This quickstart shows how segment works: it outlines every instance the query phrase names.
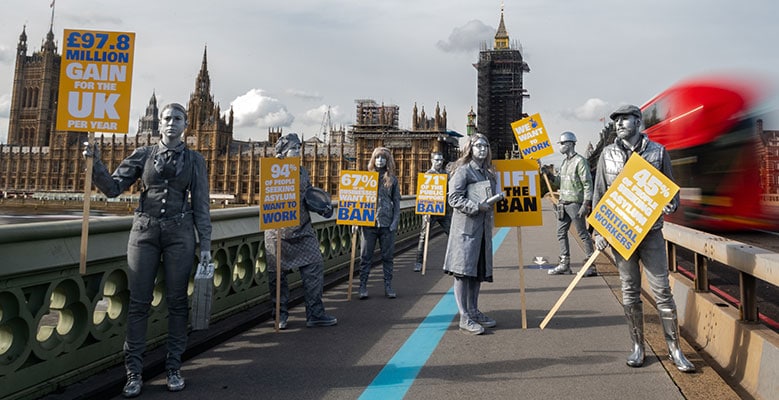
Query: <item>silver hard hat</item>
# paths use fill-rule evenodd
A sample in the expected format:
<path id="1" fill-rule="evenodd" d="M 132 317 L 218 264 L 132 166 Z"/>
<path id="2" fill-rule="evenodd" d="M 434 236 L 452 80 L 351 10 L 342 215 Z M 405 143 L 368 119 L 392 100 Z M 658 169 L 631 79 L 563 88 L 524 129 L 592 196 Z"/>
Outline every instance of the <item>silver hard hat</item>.
<path id="1" fill-rule="evenodd" d="M 561 133 L 558 143 L 571 142 L 572 142 L 576 143 L 577 141 L 576 137 L 574 133 L 569 131 L 568 131 Z"/>
<path id="2" fill-rule="evenodd" d="M 332 210 L 332 203 L 330 195 L 323 190 L 312 186 L 307 189 L 304 194 L 304 199 L 309 210 L 313 211 L 319 214 L 323 214 Z"/>

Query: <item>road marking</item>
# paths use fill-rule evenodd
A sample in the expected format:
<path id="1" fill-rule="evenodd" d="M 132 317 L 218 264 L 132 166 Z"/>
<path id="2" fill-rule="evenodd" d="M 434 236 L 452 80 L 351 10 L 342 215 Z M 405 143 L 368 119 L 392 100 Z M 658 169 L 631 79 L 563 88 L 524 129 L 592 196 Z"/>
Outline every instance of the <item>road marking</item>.
<path id="1" fill-rule="evenodd" d="M 402 399 L 414 381 L 419 372 L 437 346 L 445 332 L 447 331 L 458 311 L 453 292 L 453 288 L 450 288 L 417 328 L 390 360 L 360 396 L 359 400 L 383 400 Z M 493 254 L 496 252 L 509 232 L 510 228 L 500 228 L 493 238 Z"/>

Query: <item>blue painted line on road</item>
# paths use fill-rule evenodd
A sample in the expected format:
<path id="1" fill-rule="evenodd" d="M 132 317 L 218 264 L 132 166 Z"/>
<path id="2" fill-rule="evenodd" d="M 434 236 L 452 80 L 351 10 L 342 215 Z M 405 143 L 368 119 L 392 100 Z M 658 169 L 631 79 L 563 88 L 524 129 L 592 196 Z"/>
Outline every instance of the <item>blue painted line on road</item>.
<path id="1" fill-rule="evenodd" d="M 360 400 L 383 400 L 402 399 L 414 381 L 419 372 L 435 349 L 454 318 L 458 313 L 452 287 L 447 292 L 407 340 L 389 361 L 372 382 L 359 397 Z M 511 228 L 500 228 L 493 238 L 493 254 L 497 251 Z"/>

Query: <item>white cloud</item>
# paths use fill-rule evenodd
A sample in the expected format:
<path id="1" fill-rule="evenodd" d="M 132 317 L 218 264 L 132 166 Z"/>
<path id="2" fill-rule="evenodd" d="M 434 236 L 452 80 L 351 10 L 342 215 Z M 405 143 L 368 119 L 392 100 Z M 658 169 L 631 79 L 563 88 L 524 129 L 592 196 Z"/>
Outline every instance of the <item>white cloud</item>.
<path id="1" fill-rule="evenodd" d="M 574 109 L 573 113 L 576 118 L 585 121 L 596 121 L 606 117 L 611 111 L 612 106 L 607 102 L 598 98 L 590 98 L 582 105 Z"/>
<path id="2" fill-rule="evenodd" d="M 296 118 L 287 110 L 285 105 L 279 100 L 269 96 L 261 89 L 251 89 L 246 94 L 236 97 L 231 103 L 235 118 L 234 122 L 236 128 L 256 128 L 265 129 L 273 127 L 290 127 Z M 242 138 L 256 137 L 257 135 L 251 134 L 252 129 L 235 129 L 235 133 L 237 137 Z"/>
<path id="3" fill-rule="evenodd" d="M 450 34 L 447 40 L 440 40 L 436 43 L 436 47 L 445 52 L 478 52 L 481 44 L 488 40 L 495 35 L 496 28 L 491 27 L 478 20 L 472 20 L 460 27 L 455 27 Z"/>

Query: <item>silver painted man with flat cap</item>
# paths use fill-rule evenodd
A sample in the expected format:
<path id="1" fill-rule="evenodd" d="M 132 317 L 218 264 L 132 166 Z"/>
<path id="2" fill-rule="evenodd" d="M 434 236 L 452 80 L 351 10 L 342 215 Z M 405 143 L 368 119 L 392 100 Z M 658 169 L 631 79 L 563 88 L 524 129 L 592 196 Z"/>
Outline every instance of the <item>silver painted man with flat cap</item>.
<path id="1" fill-rule="evenodd" d="M 268 269 L 270 297 L 275 309 L 276 293 L 276 245 L 277 237 L 281 236 L 281 268 L 279 329 L 283 330 L 287 328 L 288 320 L 288 306 L 289 290 L 287 276 L 293 269 L 298 269 L 300 273 L 304 294 L 307 327 L 321 327 L 337 325 L 337 318 L 326 314 L 322 299 L 324 279 L 324 264 L 317 235 L 311 224 L 310 209 L 328 218 L 332 215 L 332 208 L 318 200 L 310 196 L 312 186 L 309 173 L 306 168 L 300 165 L 300 216 L 298 225 L 274 230 L 267 230 L 264 235 L 266 258 Z M 301 152 L 301 142 L 297 134 L 291 133 L 279 138 L 275 148 L 276 158 L 299 157 Z"/>
<path id="2" fill-rule="evenodd" d="M 576 137 L 573 132 L 566 131 L 561 134 L 559 142 L 560 152 L 565 158 L 562 163 L 558 174 L 554 174 L 546 167 L 542 167 L 542 172 L 547 174 L 552 182 L 559 184 L 558 223 L 557 237 L 560 247 L 560 261 L 558 266 L 548 271 L 549 275 L 571 274 L 570 261 L 570 252 L 568 232 L 573 223 L 583 244 L 587 260 L 593 253 L 593 242 L 586 226 L 586 218 L 591 209 L 592 193 L 592 179 L 588 161 L 575 151 Z M 585 276 L 593 276 L 597 275 L 595 267 L 590 266 Z"/>
<path id="3" fill-rule="evenodd" d="M 632 341 L 632 351 L 627 360 L 627 365 L 634 367 L 642 367 L 644 360 L 643 307 L 641 300 L 641 273 L 639 259 L 643 265 L 647 280 L 653 294 L 661 320 L 670 358 L 679 370 L 685 372 L 695 372 L 695 367 L 684 355 L 679 345 L 679 333 L 676 306 L 670 288 L 668 262 L 662 230 L 663 220 L 662 215 L 655 223 L 629 259 L 625 259 L 616 251 L 613 255 L 620 275 L 624 310 L 627 319 Z M 673 179 L 669 154 L 663 146 L 650 140 L 640 129 L 642 118 L 641 110 L 633 105 L 623 105 L 609 115 L 614 122 L 617 133 L 617 137 L 614 142 L 604 148 L 599 158 L 594 183 L 593 204 L 597 204 L 621 171 L 628 159 L 633 153 L 637 153 L 670 179 Z M 679 198 L 678 193 L 662 211 L 666 214 L 674 212 L 678 206 Z M 595 238 L 596 247 L 600 250 L 605 250 L 608 246 L 606 239 L 596 233 Z"/>

